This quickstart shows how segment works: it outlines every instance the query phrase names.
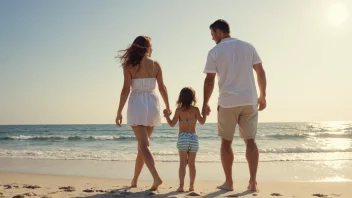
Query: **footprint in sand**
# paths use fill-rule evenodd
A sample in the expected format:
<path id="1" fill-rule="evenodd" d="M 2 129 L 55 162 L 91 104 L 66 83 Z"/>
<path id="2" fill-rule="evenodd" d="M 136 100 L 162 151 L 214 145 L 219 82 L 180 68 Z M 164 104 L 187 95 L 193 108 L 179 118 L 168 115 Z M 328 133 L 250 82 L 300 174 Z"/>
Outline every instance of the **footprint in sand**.
<path id="1" fill-rule="evenodd" d="M 34 193 L 30 192 L 22 194 L 25 196 L 30 196 L 28 197 L 34 196 L 38 196 Z"/>
<path id="2" fill-rule="evenodd" d="M 100 190 L 95 190 L 95 192 L 103 192 L 101 193 L 106 192 L 108 191 Z"/>
<path id="3" fill-rule="evenodd" d="M 322 197 L 327 197 L 329 195 L 326 195 L 318 193 L 319 194 L 314 194 L 311 196 Z"/>
<path id="4" fill-rule="evenodd" d="M 24 195 L 17 195 L 13 197 L 11 198 L 25 198 Z"/>
<path id="5" fill-rule="evenodd" d="M 6 189 L 19 188 L 19 186 L 18 185 L 14 185 L 9 184 L 2 186 Z"/>
<path id="6" fill-rule="evenodd" d="M 95 191 L 92 189 L 86 189 L 82 191 L 84 192 L 91 193 Z"/>
<path id="7" fill-rule="evenodd" d="M 36 185 L 24 185 L 23 188 L 33 189 L 40 188 L 42 188 L 40 186 Z"/>
<path id="8" fill-rule="evenodd" d="M 66 192 L 72 192 L 77 190 L 73 187 L 71 186 L 67 186 L 65 187 L 59 187 L 59 189 L 62 189 Z"/>
<path id="9" fill-rule="evenodd" d="M 271 196 L 284 196 L 279 193 L 272 193 Z"/>

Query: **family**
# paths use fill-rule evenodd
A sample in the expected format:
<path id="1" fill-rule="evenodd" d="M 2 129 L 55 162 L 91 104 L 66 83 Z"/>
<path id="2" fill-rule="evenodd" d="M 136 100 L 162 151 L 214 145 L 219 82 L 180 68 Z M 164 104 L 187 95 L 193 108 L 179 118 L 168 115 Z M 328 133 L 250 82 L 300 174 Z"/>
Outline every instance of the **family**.
<path id="1" fill-rule="evenodd" d="M 211 97 L 214 87 L 216 74 L 218 77 L 219 95 L 217 111 L 218 116 L 218 134 L 221 138 L 221 160 L 225 176 L 225 182 L 217 188 L 229 191 L 233 190 L 232 166 L 234 161 L 232 146 L 236 125 L 238 124 L 240 137 L 244 140 L 246 147 L 246 158 L 248 162 L 250 176 L 248 190 L 258 191 L 256 178 L 259 156 L 258 148 L 255 139 L 257 131 L 258 112 L 266 108 L 266 77 L 261 60 L 253 45 L 230 36 L 230 26 L 225 20 L 220 19 L 210 25 L 211 36 L 217 45 L 209 51 L 204 71 L 206 75 L 204 82 L 204 97 L 202 109 L 196 108 L 196 92 L 190 87 L 183 88 L 180 92 L 173 118 L 170 118 L 172 112 L 170 108 L 167 90 L 163 80 L 162 68 L 160 63 L 151 59 L 152 49 L 151 38 L 146 36 L 138 36 L 128 49 L 120 51 L 119 58 L 122 64 L 124 76 L 124 81 L 115 123 L 120 127 L 123 119 L 122 111 L 129 96 L 127 115 L 127 125 L 132 127 L 138 144 L 138 152 L 135 164 L 134 176 L 131 183 L 131 187 L 136 187 L 142 169 L 145 163 L 154 179 L 150 190 L 157 190 L 162 182 L 155 165 L 155 161 L 149 147 L 149 140 L 155 126 L 161 125 L 161 120 L 158 97 L 155 92 L 156 83 L 166 107 L 163 113 L 168 123 L 172 127 L 179 123 L 179 132 L 177 144 L 180 159 L 179 174 L 180 185 L 177 191 L 184 192 L 184 180 L 187 166 L 189 167 L 190 181 L 189 190 L 194 192 L 194 185 L 196 174 L 196 155 L 199 148 L 198 137 L 196 133 L 196 123 L 205 124 L 207 116 L 212 112 L 208 103 Z M 257 75 L 257 81 L 260 93 L 258 98 L 253 69 Z"/>

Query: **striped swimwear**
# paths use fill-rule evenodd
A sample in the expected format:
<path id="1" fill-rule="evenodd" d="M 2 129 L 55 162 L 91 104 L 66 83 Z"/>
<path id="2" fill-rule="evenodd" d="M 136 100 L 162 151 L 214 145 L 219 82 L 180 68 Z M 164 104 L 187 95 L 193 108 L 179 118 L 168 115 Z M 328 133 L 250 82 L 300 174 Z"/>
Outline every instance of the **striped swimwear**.
<path id="1" fill-rule="evenodd" d="M 196 133 L 184 132 L 180 134 L 179 134 L 178 138 L 177 147 L 179 150 L 190 152 L 197 152 L 199 148 L 198 135 L 197 137 Z"/>

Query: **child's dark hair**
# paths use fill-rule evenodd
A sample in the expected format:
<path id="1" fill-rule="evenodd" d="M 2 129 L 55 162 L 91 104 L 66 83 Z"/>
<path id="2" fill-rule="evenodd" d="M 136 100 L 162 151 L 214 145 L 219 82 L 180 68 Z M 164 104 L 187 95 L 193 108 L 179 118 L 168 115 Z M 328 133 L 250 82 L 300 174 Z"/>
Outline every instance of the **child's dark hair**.
<path id="1" fill-rule="evenodd" d="M 179 95 L 179 97 L 176 103 L 178 108 L 183 108 L 181 109 L 188 110 L 191 106 L 196 104 L 196 95 L 194 90 L 190 87 L 186 87 L 182 89 Z"/>

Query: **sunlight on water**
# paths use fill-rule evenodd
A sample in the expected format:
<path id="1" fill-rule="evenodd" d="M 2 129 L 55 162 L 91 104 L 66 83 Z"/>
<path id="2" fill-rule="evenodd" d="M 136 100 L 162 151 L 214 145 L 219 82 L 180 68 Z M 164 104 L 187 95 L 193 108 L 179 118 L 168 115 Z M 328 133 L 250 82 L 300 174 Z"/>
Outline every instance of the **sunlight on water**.
<path id="1" fill-rule="evenodd" d="M 320 180 L 317 181 L 319 182 L 348 182 L 352 181 L 352 180 L 337 176 L 335 177 L 330 177 Z"/>
<path id="2" fill-rule="evenodd" d="M 344 150 L 350 148 L 351 141 L 348 139 L 337 138 L 333 139 L 335 138 L 330 138 L 325 141 L 328 143 L 328 148 L 331 149 L 339 149 Z"/>

